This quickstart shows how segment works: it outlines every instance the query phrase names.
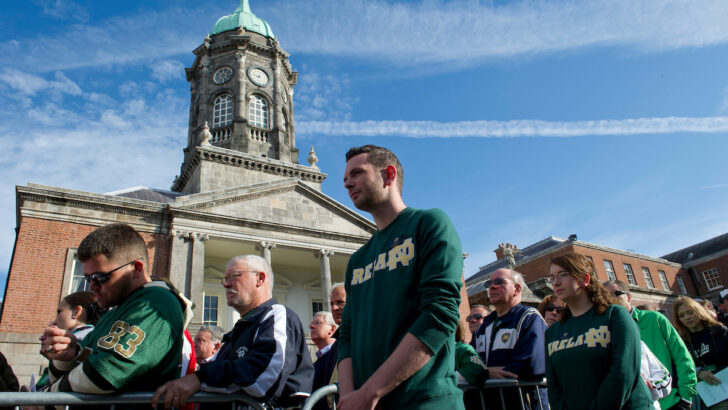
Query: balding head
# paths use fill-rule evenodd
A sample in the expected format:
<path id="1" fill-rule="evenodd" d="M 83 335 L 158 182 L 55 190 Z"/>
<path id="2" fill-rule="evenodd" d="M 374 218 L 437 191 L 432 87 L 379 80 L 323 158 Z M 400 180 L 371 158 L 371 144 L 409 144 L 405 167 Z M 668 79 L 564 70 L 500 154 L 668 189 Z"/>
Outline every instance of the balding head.
<path id="1" fill-rule="evenodd" d="M 509 311 L 513 307 L 521 303 L 522 291 L 525 285 L 522 274 L 514 270 L 502 268 L 493 272 L 489 280 L 488 294 L 491 303 L 495 306 L 499 316 L 501 316 Z"/>

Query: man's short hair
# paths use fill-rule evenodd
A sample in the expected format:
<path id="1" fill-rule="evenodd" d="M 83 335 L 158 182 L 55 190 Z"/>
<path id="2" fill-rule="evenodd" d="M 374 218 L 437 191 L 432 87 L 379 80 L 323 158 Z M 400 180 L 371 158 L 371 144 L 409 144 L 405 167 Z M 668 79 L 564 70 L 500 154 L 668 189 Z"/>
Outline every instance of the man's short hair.
<path id="1" fill-rule="evenodd" d="M 127 262 L 136 259 L 143 259 L 148 262 L 148 256 L 146 243 L 139 233 L 130 226 L 122 223 L 116 223 L 96 229 L 84 238 L 80 244 L 77 251 L 77 257 L 82 263 L 100 255 L 104 255 L 108 260 L 120 263 Z"/>
<path id="2" fill-rule="evenodd" d="M 221 342 L 223 337 L 225 333 L 225 330 L 218 326 L 203 326 L 198 330 L 198 334 L 201 331 L 205 331 L 209 333 L 212 342 L 214 343 Z"/>
<path id="3" fill-rule="evenodd" d="M 386 148 L 370 144 L 359 147 L 351 147 L 346 154 L 346 160 L 348 161 L 355 156 L 366 153 L 368 156 L 367 162 L 381 169 L 383 169 L 391 165 L 395 167 L 397 174 L 397 179 L 400 194 L 402 193 L 403 181 L 403 168 L 397 156 L 393 152 Z"/>
<path id="4" fill-rule="evenodd" d="M 333 290 L 341 287 L 342 288 L 346 287 L 345 286 L 345 283 L 341 282 L 337 282 L 332 284 L 330 290 L 333 291 Z"/>
<path id="5" fill-rule="evenodd" d="M 519 272 L 512 269 L 508 269 L 510 277 L 515 284 L 519 284 L 521 286 L 522 292 L 527 286 L 523 276 L 524 275 Z"/>
<path id="6" fill-rule="evenodd" d="M 630 289 L 629 291 L 629 286 L 620 280 L 616 279 L 614 280 L 608 281 L 604 283 L 605 287 L 613 285 L 616 285 L 620 291 L 624 292 L 626 294 L 631 294 Z"/>
<path id="7" fill-rule="evenodd" d="M 227 264 L 228 266 L 240 260 L 244 261 L 248 266 L 249 269 L 256 271 L 263 271 L 266 275 L 266 282 L 269 286 L 269 289 L 272 295 L 272 291 L 274 283 L 274 276 L 272 268 L 268 262 L 262 257 L 257 255 L 247 254 L 249 255 L 242 255 L 233 257 Z"/>
<path id="8" fill-rule="evenodd" d="M 487 310 L 488 309 L 485 305 L 479 304 L 474 304 L 476 305 L 471 305 L 470 308 L 471 310 L 477 308 L 482 308 Z"/>
<path id="9" fill-rule="evenodd" d="M 335 327 L 336 325 L 332 313 L 328 311 L 319 311 L 314 314 L 314 318 L 318 317 L 322 317 L 324 319 L 325 323 L 331 326 Z"/>

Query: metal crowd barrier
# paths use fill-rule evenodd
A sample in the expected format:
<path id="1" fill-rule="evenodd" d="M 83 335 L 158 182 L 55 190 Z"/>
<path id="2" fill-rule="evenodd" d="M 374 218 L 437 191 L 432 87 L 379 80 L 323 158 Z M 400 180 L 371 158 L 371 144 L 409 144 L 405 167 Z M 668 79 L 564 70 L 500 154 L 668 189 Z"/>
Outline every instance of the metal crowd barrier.
<path id="1" fill-rule="evenodd" d="M 543 404 L 541 394 L 535 394 L 535 399 L 536 403 L 526 403 L 523 398 L 523 389 L 532 387 L 546 388 L 546 380 L 536 381 L 520 381 L 516 379 L 492 379 L 485 382 L 483 386 L 479 387 L 464 384 L 457 386 L 462 390 L 464 394 L 471 391 L 477 392 L 479 400 L 480 409 L 487 410 L 485 395 L 495 394 L 497 392 L 502 410 L 513 410 L 513 407 L 507 407 L 506 399 L 503 393 L 503 388 L 516 388 L 520 402 L 520 409 L 524 410 L 528 409 L 533 410 L 549 410 L 548 402 Z M 314 391 L 304 404 L 301 410 L 312 410 L 314 405 L 321 400 L 338 392 L 338 385 L 332 384 L 318 389 Z M 336 401 L 332 401 L 333 405 L 332 410 L 336 410 Z M 489 410 L 498 410 L 490 408 Z M 472 406 L 467 408 L 470 410 Z"/>
<path id="2" fill-rule="evenodd" d="M 478 393 L 480 409 L 485 410 L 498 410 L 486 407 L 486 395 L 495 394 L 494 390 L 497 390 L 501 410 L 513 410 L 512 403 L 506 403 L 506 399 L 503 392 L 504 389 L 516 388 L 518 393 L 517 395 L 519 402 L 519 409 L 524 410 L 549 410 L 549 404 L 542 402 L 542 397 L 537 391 L 534 398 L 537 403 L 527 403 L 524 399 L 523 388 L 546 388 L 546 380 L 536 381 L 521 381 L 517 379 L 491 379 L 486 381 L 482 387 L 473 386 L 466 384 L 462 384 L 458 386 L 463 391 L 464 395 L 474 391 Z M 465 406 L 469 410 L 473 409 L 473 403 L 469 402 L 470 406 Z"/>
<path id="3" fill-rule="evenodd" d="M 323 398 L 325 400 L 327 396 L 334 395 L 338 392 L 338 384 L 331 384 L 320 388 L 313 392 L 305 402 L 301 410 L 312 410 L 314 405 Z M 332 405 L 331 409 L 336 410 L 337 406 L 336 400 L 332 400 Z"/>
<path id="4" fill-rule="evenodd" d="M 118 406 L 122 407 L 131 404 L 150 404 L 155 392 L 147 392 L 127 393 L 115 395 L 96 395 L 77 393 L 24 392 L 0 392 L 0 407 L 13 407 L 18 410 L 23 406 L 65 406 L 66 410 L 71 406 L 107 405 L 113 410 Z M 231 410 L 235 410 L 242 406 L 246 409 L 264 410 L 268 409 L 264 405 L 253 398 L 244 394 L 225 394 L 201 392 L 193 395 L 188 399 L 187 403 L 195 403 L 195 409 L 199 408 L 197 403 L 216 403 L 227 404 Z M 215 408 L 226 408 L 219 405 Z"/>

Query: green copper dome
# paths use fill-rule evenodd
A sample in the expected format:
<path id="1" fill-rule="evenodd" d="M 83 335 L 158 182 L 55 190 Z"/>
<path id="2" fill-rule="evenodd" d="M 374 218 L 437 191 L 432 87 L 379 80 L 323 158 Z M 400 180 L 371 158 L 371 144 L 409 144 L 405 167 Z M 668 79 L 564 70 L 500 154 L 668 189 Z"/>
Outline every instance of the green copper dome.
<path id="1" fill-rule="evenodd" d="M 218 20 L 214 26 L 211 34 L 214 35 L 241 27 L 248 31 L 255 32 L 270 38 L 276 38 L 268 23 L 254 15 L 250 9 L 248 0 L 241 0 L 238 8 L 231 14 L 223 17 Z"/>

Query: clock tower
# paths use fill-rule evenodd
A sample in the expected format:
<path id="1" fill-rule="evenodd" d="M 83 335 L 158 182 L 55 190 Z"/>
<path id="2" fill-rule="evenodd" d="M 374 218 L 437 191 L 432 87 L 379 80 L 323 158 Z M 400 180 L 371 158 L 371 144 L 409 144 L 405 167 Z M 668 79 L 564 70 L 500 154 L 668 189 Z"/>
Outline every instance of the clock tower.
<path id="1" fill-rule="evenodd" d="M 173 183 L 172 190 L 185 193 L 207 192 L 231 187 L 271 181 L 282 177 L 296 177 L 318 189 L 325 176 L 315 166 L 307 167 L 298 164 L 298 150 L 295 144 L 292 96 L 298 73 L 292 70 L 287 53 L 280 46 L 268 23 L 253 14 L 247 0 L 240 0 L 239 7 L 231 14 L 220 18 L 202 44 L 193 51 L 196 57 L 192 67 L 186 69 L 186 76 L 191 88 L 188 141 L 180 174 Z M 211 166 L 209 160 L 225 167 Z"/>

